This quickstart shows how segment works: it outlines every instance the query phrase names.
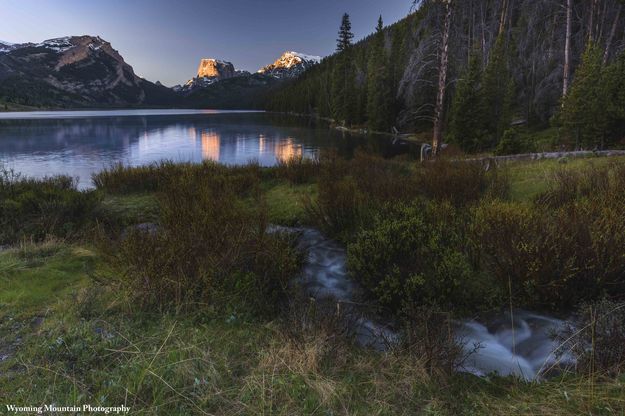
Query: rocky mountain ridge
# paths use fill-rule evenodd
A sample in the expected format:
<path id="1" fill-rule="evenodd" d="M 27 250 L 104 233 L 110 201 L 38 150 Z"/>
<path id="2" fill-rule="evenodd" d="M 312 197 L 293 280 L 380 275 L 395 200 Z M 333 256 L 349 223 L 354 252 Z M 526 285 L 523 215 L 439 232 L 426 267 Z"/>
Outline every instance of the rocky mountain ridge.
<path id="1" fill-rule="evenodd" d="M 200 62 L 196 76 L 188 81 L 183 85 L 178 85 L 172 88 L 174 91 L 185 94 L 189 94 L 200 89 L 207 88 L 216 83 L 228 79 L 238 77 L 250 77 L 252 74 L 246 71 L 236 70 L 233 64 L 227 61 L 210 58 L 203 58 Z M 320 62 L 322 58 L 317 56 L 313 56 L 291 51 L 287 51 L 280 56 L 275 62 L 260 69 L 255 73 L 261 76 L 265 76 L 274 78 L 280 80 L 292 79 L 297 77 L 310 68 Z M 250 84 L 258 83 L 258 76 Z"/>
<path id="2" fill-rule="evenodd" d="M 322 58 L 318 56 L 307 55 L 292 51 L 287 51 L 273 63 L 262 68 L 257 72 L 262 74 L 272 76 L 279 79 L 295 78 L 313 66 L 321 62 Z"/>
<path id="3" fill-rule="evenodd" d="M 174 103 L 178 98 L 169 89 L 152 83 L 136 75 L 133 69 L 110 43 L 97 36 L 82 35 L 58 38 L 46 40 L 40 43 L 11 44 L 3 42 L 0 45 L 0 100 L 28 106 L 51 107 L 118 106 L 158 105 Z"/>

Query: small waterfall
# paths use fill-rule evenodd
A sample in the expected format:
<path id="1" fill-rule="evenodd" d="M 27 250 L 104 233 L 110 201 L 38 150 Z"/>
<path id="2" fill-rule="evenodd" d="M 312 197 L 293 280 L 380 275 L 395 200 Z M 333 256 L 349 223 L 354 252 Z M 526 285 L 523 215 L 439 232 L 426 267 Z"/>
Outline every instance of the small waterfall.
<path id="1" fill-rule="evenodd" d="M 534 380 L 545 374 L 574 363 L 573 358 L 567 354 L 557 357 L 554 353 L 558 347 L 550 335 L 564 327 L 565 322 L 557 319 L 517 309 L 511 315 L 507 313 L 481 322 L 470 320 L 456 322 L 456 331 L 455 336 L 468 356 L 459 369 L 482 377 L 494 372 L 502 376 L 512 375 L 528 380 Z M 294 228 L 271 226 L 268 232 L 298 233 L 298 247 L 308 255 L 303 269 L 297 280 L 307 295 L 319 301 L 330 301 L 348 304 L 354 303 L 360 296 L 361 290 L 357 283 L 349 278 L 346 268 L 346 249 L 339 244 L 325 237 L 318 230 L 310 228 Z M 389 344 L 397 341 L 398 335 L 390 326 L 374 318 L 362 316 L 351 323 L 359 343 L 380 350 L 385 349 Z"/>

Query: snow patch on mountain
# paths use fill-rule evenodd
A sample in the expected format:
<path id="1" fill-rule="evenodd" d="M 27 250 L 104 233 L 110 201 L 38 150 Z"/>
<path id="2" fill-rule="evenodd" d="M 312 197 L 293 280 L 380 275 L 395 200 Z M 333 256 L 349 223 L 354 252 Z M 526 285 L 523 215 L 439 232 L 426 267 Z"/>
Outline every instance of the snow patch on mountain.
<path id="1" fill-rule="evenodd" d="M 289 78 L 295 78 L 311 67 L 319 63 L 322 58 L 318 56 L 314 56 L 291 51 L 287 51 L 271 65 L 268 65 L 258 70 L 258 73 L 275 77 L 280 79 Z"/>
<path id="2" fill-rule="evenodd" d="M 74 43 L 73 45 L 70 37 L 60 37 L 62 38 L 49 39 L 35 45 L 37 47 L 44 47 L 52 50 L 56 52 L 61 53 L 66 51 L 74 47 Z"/>

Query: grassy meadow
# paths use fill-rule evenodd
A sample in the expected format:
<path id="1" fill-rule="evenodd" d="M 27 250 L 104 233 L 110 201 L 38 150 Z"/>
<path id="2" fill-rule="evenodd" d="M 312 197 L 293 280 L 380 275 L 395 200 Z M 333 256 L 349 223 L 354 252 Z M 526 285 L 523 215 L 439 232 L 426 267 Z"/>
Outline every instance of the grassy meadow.
<path id="1" fill-rule="evenodd" d="M 132 414 L 205 415 L 494 415 L 617 415 L 625 413 L 625 359 L 619 337 L 595 351 L 591 365 L 537 383 L 493 376 L 482 378 L 450 371 L 449 358 L 422 347 L 441 340 L 424 338 L 421 343 L 402 342 L 383 354 L 363 348 L 336 332 L 331 317 L 311 312 L 287 284 L 301 266 L 302 258 L 290 238 L 265 234 L 267 224 L 315 226 L 347 245 L 351 275 L 364 287 L 367 301 L 374 302 L 401 329 L 405 323 L 428 324 L 413 310 L 443 311 L 457 318 L 509 305 L 568 312 L 605 298 L 617 303 L 624 294 L 625 257 L 622 185 L 625 180 L 625 158 L 598 158 L 558 161 L 514 162 L 489 171 L 463 162 L 437 162 L 428 166 L 361 155 L 347 162 L 328 155 L 317 161 L 292 160 L 274 168 L 160 164 L 142 168 L 115 167 L 94 177 L 95 190 L 79 191 L 62 178 L 34 182 L 5 172 L 0 181 L 0 245 L 0 399 L 0 403 L 26 404 L 41 403 L 129 406 Z M 397 235 L 396 255 L 375 251 Z M 430 256 L 427 265 L 412 259 L 413 253 Z M 418 283 L 404 277 L 425 276 Z"/>

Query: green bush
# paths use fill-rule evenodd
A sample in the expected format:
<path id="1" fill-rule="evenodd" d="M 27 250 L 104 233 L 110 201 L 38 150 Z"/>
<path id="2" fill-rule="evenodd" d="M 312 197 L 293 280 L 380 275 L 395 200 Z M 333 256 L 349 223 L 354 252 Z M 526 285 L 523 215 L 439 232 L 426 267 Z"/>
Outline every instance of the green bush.
<path id="1" fill-rule="evenodd" d="M 231 184 L 239 191 L 243 191 L 255 183 L 260 176 L 260 167 L 253 162 L 246 165 L 230 167 L 224 166 L 211 161 L 206 161 L 200 164 L 184 163 L 175 163 L 171 161 L 162 161 L 147 165 L 135 167 L 130 167 L 119 163 L 92 176 L 92 180 L 97 189 L 113 194 L 121 194 L 155 192 L 162 191 L 173 180 L 187 173 L 192 174 L 211 176 L 229 176 L 232 180 Z"/>
<path id="2" fill-rule="evenodd" d="M 576 370 L 581 374 L 600 374 L 604 376 L 620 376 L 625 369 L 625 303 L 618 303 L 605 299 L 596 302 L 582 305 L 577 311 L 573 319 L 557 334 L 556 339 L 561 346 L 558 352 L 562 355 L 570 352 L 576 359 Z"/>
<path id="3" fill-rule="evenodd" d="M 418 305 L 434 305 L 449 310 L 469 309 L 487 306 L 490 291 L 472 265 L 464 230 L 465 218 L 449 203 L 415 203 L 397 206 L 377 216 L 371 229 L 359 233 L 353 243 L 348 246 L 348 266 L 350 273 L 380 304 L 394 313 Z"/>
<path id="4" fill-rule="evenodd" d="M 622 214 L 622 194 L 610 184 L 602 191 L 593 191 L 593 196 L 585 195 L 583 182 L 598 181 L 603 174 L 598 173 L 594 180 L 586 176 L 561 178 L 557 185 L 534 204 L 523 205 L 497 201 L 486 202 L 476 209 L 473 227 L 473 241 L 480 254 L 483 269 L 497 278 L 501 286 L 511 285 L 515 301 L 521 304 L 568 308 L 603 295 L 620 295 L 625 289 L 625 218 Z"/>
<path id="5" fill-rule="evenodd" d="M 495 150 L 495 155 L 510 155 L 534 152 L 536 149 L 533 143 L 528 138 L 524 137 L 515 129 L 509 129 L 505 131 L 501 140 L 498 144 Z"/>
<path id="6" fill-rule="evenodd" d="M 312 159 L 299 156 L 283 160 L 279 160 L 277 165 L 272 169 L 278 179 L 285 179 L 294 184 L 304 184 L 313 182 L 318 178 L 320 167 L 320 163 L 318 159 Z"/>
<path id="7" fill-rule="evenodd" d="M 112 241 L 108 248 L 115 265 L 123 272 L 118 282 L 143 308 L 165 310 L 169 309 L 184 310 L 195 308 L 219 309 L 227 312 L 248 313 L 258 316 L 270 315 L 278 308 L 288 282 L 298 270 L 298 257 L 292 242 L 277 235 L 266 234 L 266 211 L 260 198 L 253 205 L 238 196 L 233 178 L 221 175 L 206 176 L 199 171 L 185 171 L 178 177 L 171 179 L 160 196 L 160 221 L 157 229 L 136 229 L 130 232 L 120 241 Z"/>
<path id="8" fill-rule="evenodd" d="M 12 243 L 24 239 L 35 241 L 43 241 L 48 235 L 60 238 L 69 238 L 76 237 L 83 233 L 88 225 L 93 223 L 96 209 L 100 199 L 97 194 L 91 191 L 78 191 L 74 179 L 64 176 L 59 176 L 40 179 L 24 178 L 10 170 L 0 169 L 0 244 Z"/>

